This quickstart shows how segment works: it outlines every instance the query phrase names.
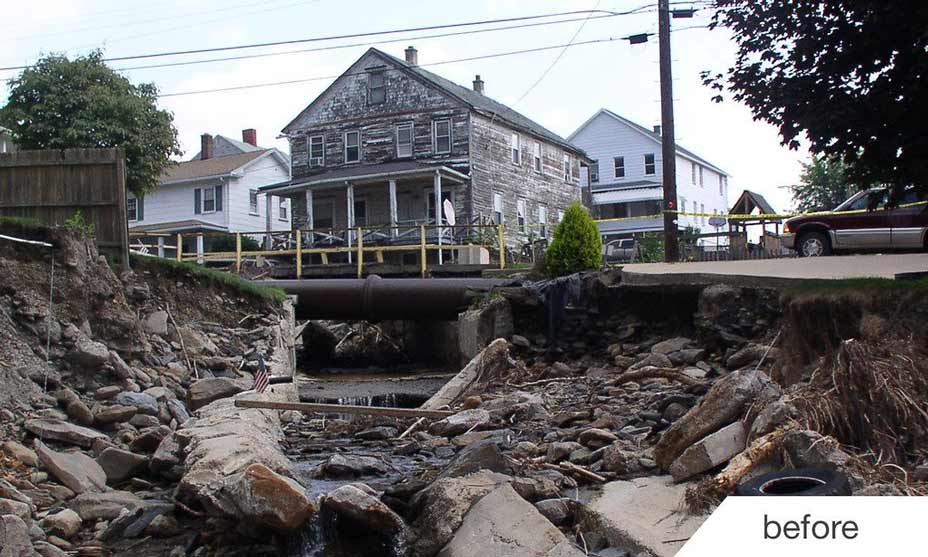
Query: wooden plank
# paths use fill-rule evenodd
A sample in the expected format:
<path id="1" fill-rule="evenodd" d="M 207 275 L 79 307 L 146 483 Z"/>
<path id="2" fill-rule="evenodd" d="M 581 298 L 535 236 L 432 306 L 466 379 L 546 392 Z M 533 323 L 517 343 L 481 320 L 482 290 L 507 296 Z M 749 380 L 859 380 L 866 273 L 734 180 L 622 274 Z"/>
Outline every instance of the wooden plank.
<path id="1" fill-rule="evenodd" d="M 294 410 L 306 413 L 327 413 L 346 414 L 375 415 L 411 418 L 425 417 L 441 419 L 454 414 L 454 412 L 416 408 L 394 408 L 330 404 L 285 402 L 235 399 L 235 407 L 265 409 L 288 410 Z"/>

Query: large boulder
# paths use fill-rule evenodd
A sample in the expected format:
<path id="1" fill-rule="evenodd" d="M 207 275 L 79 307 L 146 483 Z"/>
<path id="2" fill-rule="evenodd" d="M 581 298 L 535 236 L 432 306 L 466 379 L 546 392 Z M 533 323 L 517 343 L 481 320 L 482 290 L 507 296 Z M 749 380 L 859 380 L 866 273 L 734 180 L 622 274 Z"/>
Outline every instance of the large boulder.
<path id="1" fill-rule="evenodd" d="M 134 510 L 144 505 L 144 501 L 132 493 L 125 491 L 113 490 L 101 493 L 95 493 L 91 492 L 79 494 L 67 503 L 68 507 L 79 515 L 83 521 L 111 520 L 119 516 L 124 509 Z"/>
<path id="2" fill-rule="evenodd" d="M 0 557 L 21 557 L 34 555 L 34 554 L 27 524 L 18 516 L 8 514 L 0 516 Z"/>
<path id="3" fill-rule="evenodd" d="M 110 440 L 104 433 L 88 428 L 75 425 L 60 419 L 52 418 L 34 418 L 26 421 L 24 425 L 25 429 L 40 439 L 57 441 L 80 446 L 89 449 L 97 439 L 107 440 Z"/>
<path id="4" fill-rule="evenodd" d="M 220 496 L 228 498 L 235 504 L 240 519 L 250 521 L 277 531 L 290 532 L 297 530 L 314 514 L 315 508 L 312 502 L 307 496 L 305 488 L 295 481 L 279 474 L 261 464 L 253 464 L 242 472 L 228 478 Z"/>
<path id="5" fill-rule="evenodd" d="M 191 411 L 197 410 L 219 399 L 233 396 L 245 390 L 242 386 L 239 385 L 230 378 L 208 378 L 202 379 L 193 383 L 188 390 L 187 395 L 187 405 Z"/>
<path id="6" fill-rule="evenodd" d="M 405 525 L 399 516 L 378 499 L 358 487 L 351 485 L 345 485 L 328 493 L 322 498 L 321 507 L 341 517 L 346 517 L 355 523 L 363 526 L 365 531 L 371 531 L 392 536 L 405 532 Z"/>
<path id="7" fill-rule="evenodd" d="M 86 492 L 101 491 L 106 490 L 106 473 L 92 458 L 79 452 L 67 453 L 53 451 L 40 441 L 36 439 L 35 444 L 36 452 L 41 463 L 53 476 L 70 489 L 78 494 Z"/>
<path id="8" fill-rule="evenodd" d="M 502 485 L 479 500 L 467 513 L 461 525 L 449 543 L 438 553 L 438 557 L 485 557 L 489 555 L 504 555 L 508 557 L 552 557 L 583 556 L 584 552 L 572 546 L 561 531 L 549 521 L 533 506 L 527 502 L 509 485 Z"/>

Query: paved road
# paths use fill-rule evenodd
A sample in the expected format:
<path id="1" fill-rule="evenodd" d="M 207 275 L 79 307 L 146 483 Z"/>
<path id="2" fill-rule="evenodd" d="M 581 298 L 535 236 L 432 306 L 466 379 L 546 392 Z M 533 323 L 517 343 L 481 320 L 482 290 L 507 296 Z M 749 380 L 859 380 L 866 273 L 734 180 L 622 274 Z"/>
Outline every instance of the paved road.
<path id="1" fill-rule="evenodd" d="M 928 276 L 928 254 L 892 254 L 888 255 L 861 255 L 740 261 L 637 264 L 630 264 L 623 267 L 623 284 L 638 286 L 650 286 L 723 283 L 750 286 L 774 286 L 783 285 L 799 280 L 861 278 L 873 277 L 894 279 L 912 273 L 923 273 Z"/>

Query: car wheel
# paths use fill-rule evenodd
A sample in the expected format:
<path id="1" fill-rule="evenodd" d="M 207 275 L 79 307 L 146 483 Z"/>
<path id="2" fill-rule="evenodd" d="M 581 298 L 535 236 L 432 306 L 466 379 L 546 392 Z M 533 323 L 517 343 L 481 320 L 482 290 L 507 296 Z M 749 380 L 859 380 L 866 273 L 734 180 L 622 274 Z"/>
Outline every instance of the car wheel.
<path id="1" fill-rule="evenodd" d="M 850 484 L 846 475 L 835 470 L 816 468 L 801 468 L 781 471 L 765 474 L 741 484 L 736 489 L 737 495 L 748 496 L 842 496 L 851 494 Z"/>
<path id="2" fill-rule="evenodd" d="M 826 256 L 831 254 L 831 246 L 829 238 L 825 233 L 814 231 L 805 233 L 801 235 L 797 244 L 798 252 L 801 257 L 809 257 Z"/>

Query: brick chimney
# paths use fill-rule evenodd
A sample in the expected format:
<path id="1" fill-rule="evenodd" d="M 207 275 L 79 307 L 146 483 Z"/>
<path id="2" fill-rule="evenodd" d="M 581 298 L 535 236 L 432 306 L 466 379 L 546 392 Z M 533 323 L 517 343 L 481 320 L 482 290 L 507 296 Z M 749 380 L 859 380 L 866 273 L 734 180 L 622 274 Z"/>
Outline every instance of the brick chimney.
<path id="1" fill-rule="evenodd" d="M 657 135 L 661 135 L 662 129 L 661 125 L 658 124 L 653 126 L 653 133 Z"/>
<path id="2" fill-rule="evenodd" d="M 213 157 L 213 137 L 209 134 L 201 134 L 201 144 L 200 159 L 203 160 L 209 159 Z"/>
<path id="3" fill-rule="evenodd" d="M 473 82 L 473 90 L 481 94 L 484 94 L 484 86 L 485 82 L 481 78 L 479 74 L 477 74 Z"/>
<path id="4" fill-rule="evenodd" d="M 418 54 L 417 50 L 414 46 L 410 46 L 405 49 L 405 59 L 408 64 L 414 66 L 418 66 L 418 58 L 417 54 Z"/>
<path id="5" fill-rule="evenodd" d="M 252 128 L 242 130 L 242 136 L 243 142 L 257 147 L 256 130 Z"/>

